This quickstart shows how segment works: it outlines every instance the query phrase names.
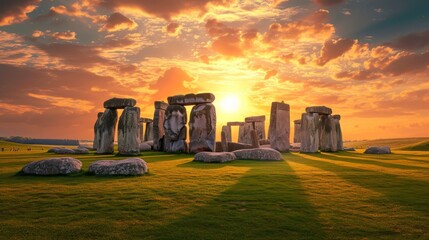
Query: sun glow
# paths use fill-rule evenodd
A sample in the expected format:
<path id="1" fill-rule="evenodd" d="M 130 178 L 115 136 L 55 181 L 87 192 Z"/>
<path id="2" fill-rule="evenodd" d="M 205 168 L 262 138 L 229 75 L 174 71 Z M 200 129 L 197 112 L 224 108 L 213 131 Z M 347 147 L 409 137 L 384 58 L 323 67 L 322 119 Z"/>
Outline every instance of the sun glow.
<path id="1" fill-rule="evenodd" d="M 227 95 L 220 99 L 220 103 L 221 111 L 227 113 L 234 113 L 238 110 L 240 105 L 240 101 L 238 97 L 235 95 L 230 94 L 232 95 Z"/>

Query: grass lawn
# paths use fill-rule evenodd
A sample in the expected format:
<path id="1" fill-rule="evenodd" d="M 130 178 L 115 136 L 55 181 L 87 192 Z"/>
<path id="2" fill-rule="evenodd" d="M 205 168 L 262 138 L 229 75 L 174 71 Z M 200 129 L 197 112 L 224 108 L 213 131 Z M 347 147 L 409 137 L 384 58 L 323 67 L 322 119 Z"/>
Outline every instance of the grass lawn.
<path id="1" fill-rule="evenodd" d="M 119 159 L 124 158 L 113 155 L 73 155 L 84 163 L 83 172 L 72 176 L 39 177 L 16 175 L 22 167 L 29 162 L 58 155 L 45 153 L 47 149 L 33 147 L 32 151 L 0 152 L 0 239 L 429 239 L 429 151 L 416 151 L 394 150 L 392 155 L 364 155 L 361 150 L 353 152 L 306 154 L 292 153 L 283 154 L 285 161 L 278 162 L 236 161 L 225 164 L 192 163 L 192 155 L 146 152 L 141 157 L 149 164 L 150 174 L 139 177 L 99 177 L 86 174 L 91 162 L 102 159 Z"/>

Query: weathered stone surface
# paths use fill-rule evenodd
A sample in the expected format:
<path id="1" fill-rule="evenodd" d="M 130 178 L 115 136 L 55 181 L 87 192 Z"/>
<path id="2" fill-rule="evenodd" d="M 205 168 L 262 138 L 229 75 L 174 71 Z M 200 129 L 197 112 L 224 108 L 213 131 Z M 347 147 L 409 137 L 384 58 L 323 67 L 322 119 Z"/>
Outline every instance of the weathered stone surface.
<path id="1" fill-rule="evenodd" d="M 153 140 L 151 140 L 143 142 L 151 146 L 152 148 L 154 144 L 153 145 Z"/>
<path id="2" fill-rule="evenodd" d="M 307 107 L 306 110 L 307 113 L 318 113 L 320 115 L 328 115 L 332 114 L 332 109 L 325 106 L 310 106 L 312 107 Z"/>
<path id="3" fill-rule="evenodd" d="M 294 143 L 300 143 L 301 140 L 300 139 L 301 124 L 301 120 L 294 120 Z"/>
<path id="4" fill-rule="evenodd" d="M 133 107 L 136 105 L 136 101 L 135 99 L 127 98 L 113 98 L 104 102 L 104 108 L 120 109 L 124 109 L 126 107 Z"/>
<path id="5" fill-rule="evenodd" d="M 32 162 L 23 167 L 22 172 L 26 174 L 41 175 L 63 175 L 80 172 L 82 167 L 82 162 L 76 159 L 68 157 L 62 158 L 53 158 Z"/>
<path id="6" fill-rule="evenodd" d="M 276 150 L 281 152 L 285 152 L 289 151 L 290 145 L 290 106 L 282 102 L 273 102 L 271 106 L 271 110 L 269 130 L 269 138 L 271 147 Z"/>
<path id="7" fill-rule="evenodd" d="M 228 143 L 226 135 L 224 131 L 222 131 L 221 134 L 221 148 L 223 152 L 228 152 Z"/>
<path id="8" fill-rule="evenodd" d="M 305 153 L 313 153 L 318 152 L 319 148 L 319 139 L 320 141 L 319 132 L 319 114 L 315 113 L 304 113 L 302 114 L 301 123 L 301 141 L 300 152 Z"/>
<path id="9" fill-rule="evenodd" d="M 169 105 L 164 102 L 156 101 L 154 102 L 155 108 L 153 122 L 153 140 L 154 144 L 153 149 L 157 151 L 163 151 L 164 147 L 164 141 L 165 131 L 164 129 L 165 111 Z"/>
<path id="10" fill-rule="evenodd" d="M 139 144 L 140 144 L 139 133 L 139 127 L 138 127 L 140 116 L 140 108 L 136 107 L 126 107 L 122 113 L 119 120 L 118 129 L 118 150 L 120 154 L 125 155 L 138 155 L 140 151 Z"/>
<path id="11" fill-rule="evenodd" d="M 67 148 L 52 148 L 47 151 L 48 153 L 63 154 L 75 154 L 75 151 L 71 149 Z"/>
<path id="12" fill-rule="evenodd" d="M 236 150 L 247 149 L 251 149 L 252 147 L 252 145 L 250 144 L 237 143 L 233 142 L 228 142 L 228 151 L 231 152 Z"/>
<path id="13" fill-rule="evenodd" d="M 337 143 L 337 150 L 339 151 L 344 150 L 343 141 L 342 132 L 340 122 L 341 116 L 339 115 L 333 115 L 334 123 L 335 130 L 337 135 L 336 137 Z"/>
<path id="14" fill-rule="evenodd" d="M 337 150 L 337 135 L 335 126 L 334 119 L 331 115 L 321 115 L 319 120 L 320 128 L 319 132 L 320 136 L 319 145 L 320 143 L 320 150 L 324 152 L 336 152 Z"/>
<path id="15" fill-rule="evenodd" d="M 270 145 L 270 141 L 267 139 L 259 139 L 259 145 Z"/>
<path id="16" fill-rule="evenodd" d="M 231 126 L 224 125 L 223 127 L 222 125 L 222 132 L 225 132 L 226 140 L 228 142 L 232 142 L 231 130 Z"/>
<path id="17" fill-rule="evenodd" d="M 187 121 L 187 117 L 186 108 L 180 105 L 169 105 L 166 110 L 165 113 L 164 128 L 165 132 L 164 145 L 164 151 L 169 152 L 187 152 L 187 142 L 186 144 L 187 129 L 186 125 Z"/>
<path id="18" fill-rule="evenodd" d="M 236 158 L 235 154 L 234 154 L 230 152 L 199 152 L 194 156 L 194 160 L 193 161 L 208 163 L 220 163 L 229 162 L 235 160 Z"/>
<path id="19" fill-rule="evenodd" d="M 242 126 L 246 123 L 242 122 L 227 122 L 227 126 L 231 126 L 229 127 L 234 126 Z"/>
<path id="20" fill-rule="evenodd" d="M 193 107 L 191 111 L 190 118 L 189 126 L 190 140 L 189 148 L 191 153 L 195 153 L 205 151 L 215 151 L 216 124 L 216 111 L 214 105 L 210 103 L 200 104 Z"/>
<path id="21" fill-rule="evenodd" d="M 254 160 L 283 160 L 282 156 L 280 152 L 274 149 L 268 148 L 256 148 L 252 149 L 245 149 L 233 151 L 237 159 Z"/>
<path id="22" fill-rule="evenodd" d="M 75 154 L 89 154 L 89 150 L 87 148 L 81 147 L 77 147 L 79 148 L 73 149 L 73 150 Z"/>
<path id="23" fill-rule="evenodd" d="M 153 139 L 153 122 L 148 122 L 147 124 L 146 122 L 145 130 L 144 141 L 152 141 Z"/>
<path id="24" fill-rule="evenodd" d="M 367 154 L 391 154 L 391 150 L 390 147 L 386 146 L 371 146 L 366 149 L 364 153 Z"/>
<path id="25" fill-rule="evenodd" d="M 130 158 L 122 160 L 103 160 L 97 161 L 93 163 L 89 166 L 89 172 L 98 175 L 131 175 L 133 176 L 138 175 L 142 175 L 148 172 L 148 168 L 147 164 L 143 159 L 137 158 Z"/>
<path id="26" fill-rule="evenodd" d="M 254 128 L 256 131 L 258 138 L 259 139 L 264 139 L 266 138 L 265 129 L 265 121 L 263 122 L 254 122 Z"/>
<path id="27" fill-rule="evenodd" d="M 167 98 L 169 104 L 172 105 L 195 105 L 214 102 L 213 101 L 215 100 L 215 96 L 211 93 L 202 93 L 198 94 L 191 94 L 181 95 L 171 96 Z"/>
<path id="28" fill-rule="evenodd" d="M 142 144 L 141 142 L 139 146 L 140 152 L 146 151 L 148 151 L 152 150 L 152 148 L 148 143 L 144 142 Z"/>
<path id="29" fill-rule="evenodd" d="M 253 123 L 244 123 L 244 125 L 240 126 L 239 127 L 239 131 L 238 142 L 241 143 L 248 144 L 252 144 L 252 142 L 251 133 L 250 133 L 253 128 Z"/>
<path id="30" fill-rule="evenodd" d="M 106 109 L 101 117 L 100 122 L 100 123 L 97 134 L 100 136 L 98 144 L 97 153 L 100 154 L 110 154 L 114 152 L 114 136 L 116 127 L 117 119 L 118 121 L 117 110 L 115 109 Z"/>
<path id="31" fill-rule="evenodd" d="M 100 131 L 98 130 L 100 126 L 101 118 L 103 114 L 103 112 L 99 112 L 97 115 L 97 119 L 94 125 L 94 135 L 93 148 L 96 149 L 98 148 L 98 145 L 100 141 Z"/>
<path id="32" fill-rule="evenodd" d="M 260 147 L 259 142 L 259 140 L 256 130 L 251 130 L 252 146 L 252 148 L 258 148 Z"/>
<path id="33" fill-rule="evenodd" d="M 260 115 L 262 116 L 255 116 L 247 117 L 245 118 L 245 122 L 249 123 L 256 122 L 265 122 L 266 118 L 265 115 Z"/>
<path id="34" fill-rule="evenodd" d="M 140 117 L 138 124 L 139 139 L 140 143 L 144 142 L 144 124 L 141 118 Z"/>

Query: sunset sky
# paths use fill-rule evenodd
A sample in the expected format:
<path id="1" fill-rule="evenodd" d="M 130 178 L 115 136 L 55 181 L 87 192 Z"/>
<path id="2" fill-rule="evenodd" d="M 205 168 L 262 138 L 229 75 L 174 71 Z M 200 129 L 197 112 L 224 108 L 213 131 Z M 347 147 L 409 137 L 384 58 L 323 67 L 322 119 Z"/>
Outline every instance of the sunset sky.
<path id="1" fill-rule="evenodd" d="M 335 113 L 340 115 L 345 140 L 429 136 L 429 4 L 427 0 L 290 0 L 286 1 L 232 0 L 61 0 L 0 0 L 0 136 L 20 136 L 52 138 L 92 139 L 97 112 L 103 111 L 103 102 L 112 97 L 134 97 L 142 111 L 142 117 L 153 117 L 153 100 L 163 100 L 172 95 L 203 92 L 214 92 L 219 127 L 229 121 L 241 121 L 247 116 L 266 115 L 268 128 L 271 101 L 283 101 L 291 105 L 291 120 L 299 119 L 306 106 L 323 105 L 331 107 Z"/>

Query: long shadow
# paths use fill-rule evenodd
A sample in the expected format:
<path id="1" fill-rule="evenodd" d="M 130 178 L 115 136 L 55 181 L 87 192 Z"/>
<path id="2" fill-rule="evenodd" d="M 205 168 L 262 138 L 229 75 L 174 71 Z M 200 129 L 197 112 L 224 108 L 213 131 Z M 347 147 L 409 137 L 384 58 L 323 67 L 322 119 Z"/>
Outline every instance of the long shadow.
<path id="1" fill-rule="evenodd" d="M 399 169 L 420 170 L 427 170 L 428 168 L 416 166 L 412 166 L 394 163 L 382 162 L 376 160 L 372 160 L 369 158 L 360 158 L 360 155 L 358 155 L 352 156 L 341 153 L 322 153 L 322 155 L 325 155 L 333 158 L 329 158 L 329 159 L 337 161 L 341 161 L 346 162 L 364 164 L 373 165 L 390 168 Z"/>
<path id="2" fill-rule="evenodd" d="M 285 162 L 260 165 L 254 165 L 238 182 L 203 206 L 194 210 L 190 215 L 186 215 L 171 223 L 160 227 L 152 231 L 140 234 L 153 239 L 286 239 L 323 239 L 326 235 L 319 220 L 319 214 L 308 201 L 306 194 L 298 178 L 291 167 Z M 238 163 L 238 166 L 250 165 L 247 163 Z"/>
<path id="3" fill-rule="evenodd" d="M 288 160 L 299 163 L 304 164 L 334 173 L 347 181 L 365 188 L 373 190 L 382 194 L 389 200 L 397 203 L 403 206 L 423 213 L 427 215 L 429 214 L 429 205 L 427 204 L 429 201 L 429 181 L 423 181 L 411 179 L 395 175 L 353 167 L 348 167 L 329 162 L 326 162 L 322 160 L 335 161 L 340 161 L 341 159 L 335 157 L 323 155 L 321 154 L 315 155 L 299 154 L 303 158 L 297 159 L 295 158 Z M 383 204 L 386 199 L 384 198 L 379 198 L 372 201 L 380 201 L 379 204 Z"/>

